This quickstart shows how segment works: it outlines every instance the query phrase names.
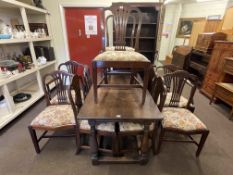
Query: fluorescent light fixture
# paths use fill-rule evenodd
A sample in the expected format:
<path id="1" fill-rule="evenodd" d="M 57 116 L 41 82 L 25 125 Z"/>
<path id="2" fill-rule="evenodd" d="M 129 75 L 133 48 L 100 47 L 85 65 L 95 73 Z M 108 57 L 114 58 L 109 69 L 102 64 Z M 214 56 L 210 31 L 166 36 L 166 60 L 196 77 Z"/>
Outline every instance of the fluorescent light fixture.
<path id="1" fill-rule="evenodd" d="M 195 0 L 198 2 L 205 2 L 212 1 L 214 0 Z"/>
<path id="2" fill-rule="evenodd" d="M 166 5 L 167 4 L 178 2 L 180 0 L 165 0 L 164 4 Z"/>

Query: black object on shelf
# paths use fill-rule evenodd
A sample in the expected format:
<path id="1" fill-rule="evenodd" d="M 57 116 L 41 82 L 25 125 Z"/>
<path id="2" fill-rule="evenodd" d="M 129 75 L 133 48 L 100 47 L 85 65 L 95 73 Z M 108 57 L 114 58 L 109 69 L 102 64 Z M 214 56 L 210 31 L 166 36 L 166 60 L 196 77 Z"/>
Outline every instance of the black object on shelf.
<path id="1" fill-rule="evenodd" d="M 6 98 L 2 95 L 0 95 L 0 102 Z"/>
<path id="2" fill-rule="evenodd" d="M 46 61 L 51 61 L 55 60 L 55 56 L 53 47 L 37 46 L 34 47 L 34 48 L 37 60 L 39 58 L 37 57 L 43 56 L 48 60 Z M 31 55 L 30 53 L 30 49 L 28 48 L 27 48 L 24 53 L 26 55 Z"/>
<path id="3" fill-rule="evenodd" d="M 14 102 L 17 103 L 23 102 L 29 100 L 31 98 L 31 94 L 25 93 L 19 93 L 13 96 L 13 98 Z"/>

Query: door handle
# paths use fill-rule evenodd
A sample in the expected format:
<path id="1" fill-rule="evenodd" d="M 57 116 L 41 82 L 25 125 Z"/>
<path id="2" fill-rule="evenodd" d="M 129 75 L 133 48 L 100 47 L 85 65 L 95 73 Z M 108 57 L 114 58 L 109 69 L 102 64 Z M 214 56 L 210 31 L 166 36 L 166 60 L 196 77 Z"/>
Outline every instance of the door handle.
<path id="1" fill-rule="evenodd" d="M 82 36 L 82 32 L 81 29 L 78 29 L 78 36 L 81 37 Z"/>

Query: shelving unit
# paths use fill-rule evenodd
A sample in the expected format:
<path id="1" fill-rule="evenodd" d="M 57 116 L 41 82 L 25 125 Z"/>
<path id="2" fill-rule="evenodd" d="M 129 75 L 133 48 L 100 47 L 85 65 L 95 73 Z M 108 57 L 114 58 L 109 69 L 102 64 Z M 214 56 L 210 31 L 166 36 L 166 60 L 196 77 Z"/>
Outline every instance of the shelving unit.
<path id="1" fill-rule="evenodd" d="M 160 3 L 131 3 L 132 6 L 139 8 L 142 13 L 143 18 L 142 20 L 141 31 L 139 39 L 139 52 L 146 56 L 152 63 L 154 63 L 157 52 L 157 45 L 156 47 L 157 40 L 157 36 L 159 24 L 160 14 Z M 130 38 L 129 34 L 131 30 L 130 28 L 132 28 L 132 24 L 128 24 L 126 34 L 128 30 L 128 35 L 125 37 L 127 45 L 130 45 Z"/>
<path id="2" fill-rule="evenodd" d="M 43 96 L 42 78 L 44 74 L 50 72 L 54 70 L 56 65 L 56 61 L 50 61 L 43 65 L 38 64 L 34 48 L 34 46 L 42 44 L 48 46 L 53 46 L 52 36 L 50 27 L 49 18 L 49 14 L 47 10 L 42 9 L 19 2 L 15 0 L 0 0 L 0 7 L 1 19 L 2 17 L 6 20 L 11 17 L 11 14 L 18 17 L 20 22 L 24 26 L 26 33 L 30 34 L 29 23 L 46 23 L 48 31 L 48 36 L 43 38 L 36 38 L 14 39 L 4 39 L 0 40 L 0 47 L 9 48 L 16 46 L 22 48 L 29 47 L 32 60 L 34 67 L 25 71 L 21 73 L 16 74 L 6 78 L 0 78 L 0 94 L 4 95 L 5 99 L 0 104 L 0 129 L 1 129 L 10 122 L 26 110 Z M 14 103 L 13 96 L 18 93 L 27 93 L 31 94 L 31 98 L 24 102 L 18 103 Z M 7 12 L 3 16 L 3 12 Z"/>

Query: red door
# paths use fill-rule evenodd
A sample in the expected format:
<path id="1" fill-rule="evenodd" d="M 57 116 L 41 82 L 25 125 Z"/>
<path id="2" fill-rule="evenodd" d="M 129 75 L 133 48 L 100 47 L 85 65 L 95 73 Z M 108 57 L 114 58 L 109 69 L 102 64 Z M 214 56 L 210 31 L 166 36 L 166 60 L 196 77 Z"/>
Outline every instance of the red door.
<path id="1" fill-rule="evenodd" d="M 71 60 L 74 60 L 80 63 L 87 64 L 90 66 L 93 59 L 96 55 L 98 55 L 102 48 L 102 33 L 101 28 L 102 10 L 98 8 L 65 8 L 66 27 L 67 31 L 68 40 L 69 48 L 69 52 Z M 87 17 L 94 17 L 94 19 L 97 19 L 97 33 L 93 34 L 95 27 L 91 26 L 90 25 L 90 30 L 85 31 L 85 19 L 83 18 L 90 19 Z M 92 31 L 91 35 L 85 32 L 89 32 Z"/>

